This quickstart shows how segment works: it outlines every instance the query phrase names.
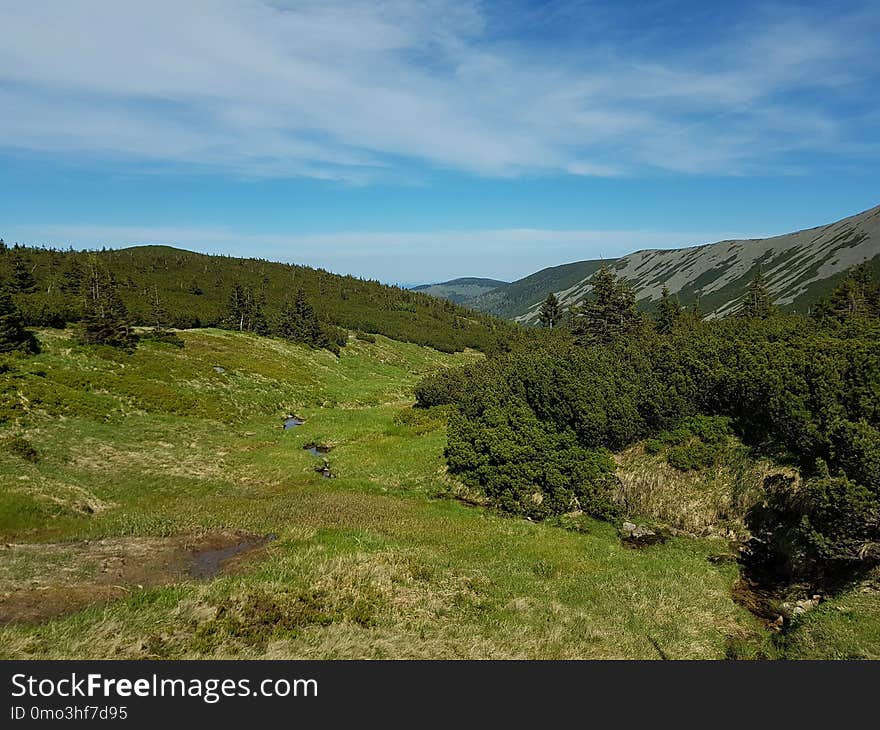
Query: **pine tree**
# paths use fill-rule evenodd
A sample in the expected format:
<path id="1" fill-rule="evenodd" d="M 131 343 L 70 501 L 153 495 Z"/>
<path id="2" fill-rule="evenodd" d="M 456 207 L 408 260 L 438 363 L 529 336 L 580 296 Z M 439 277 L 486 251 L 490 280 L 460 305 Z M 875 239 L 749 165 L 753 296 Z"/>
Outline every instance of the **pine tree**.
<path id="1" fill-rule="evenodd" d="M 164 305 L 159 296 L 158 287 L 154 286 L 154 290 L 151 297 L 151 312 L 152 328 L 143 335 L 144 338 L 165 343 L 174 345 L 178 347 L 182 347 L 186 344 L 175 332 L 170 329 L 171 325 L 171 319 L 167 309 Z"/>
<path id="2" fill-rule="evenodd" d="M 671 294 L 667 286 L 663 286 L 661 298 L 657 305 L 656 322 L 656 330 L 662 334 L 666 334 L 672 331 L 672 330 L 683 314 L 683 309 L 676 295 Z"/>
<path id="3" fill-rule="evenodd" d="M 37 352 L 36 341 L 32 334 L 25 329 L 23 318 L 7 288 L 3 286 L 0 290 L 0 352 L 9 352 L 17 350 L 28 352 Z"/>
<path id="4" fill-rule="evenodd" d="M 65 292 L 77 295 L 80 294 L 80 289 L 86 277 L 86 271 L 75 256 L 71 256 L 69 265 L 67 266 L 62 275 L 62 282 L 60 288 Z"/>
<path id="5" fill-rule="evenodd" d="M 291 341 L 304 343 L 314 347 L 325 347 L 329 345 L 329 340 L 312 306 L 308 301 L 303 290 L 299 288 L 293 301 L 289 301 L 284 305 L 278 329 L 280 336 Z"/>
<path id="6" fill-rule="evenodd" d="M 15 252 L 12 263 L 11 285 L 15 292 L 22 293 L 28 293 L 33 291 L 36 287 L 36 281 L 32 273 L 31 267 L 24 257 Z"/>
<path id="7" fill-rule="evenodd" d="M 234 329 L 240 331 L 245 331 L 245 325 L 247 322 L 248 313 L 244 288 L 238 282 L 234 282 L 227 304 L 226 313 L 221 324 L 228 329 Z"/>
<path id="8" fill-rule="evenodd" d="M 546 328 L 552 329 L 561 323 L 562 315 L 562 310 L 558 300 L 554 293 L 550 292 L 543 304 L 539 316 L 540 325 Z"/>
<path id="9" fill-rule="evenodd" d="M 874 317 L 880 316 L 880 280 L 875 277 L 870 267 L 865 263 L 853 268 L 849 273 L 827 297 L 816 304 L 812 312 L 813 317 L 817 319 L 835 319 L 842 322 L 853 318 Z"/>
<path id="10" fill-rule="evenodd" d="M 606 344 L 634 330 L 641 322 L 641 316 L 636 307 L 635 294 L 626 283 L 618 279 L 604 264 L 591 278 L 592 296 L 580 306 L 572 309 L 573 329 L 575 336 L 583 343 Z"/>
<path id="11" fill-rule="evenodd" d="M 776 312 L 772 296 L 767 286 L 762 272 L 759 267 L 742 298 L 737 314 L 743 317 L 759 319 L 766 319 Z"/>
<path id="12" fill-rule="evenodd" d="M 264 299 L 262 292 L 256 294 L 252 288 L 243 286 L 238 282 L 234 282 L 227 304 L 227 311 L 221 322 L 223 327 L 244 332 L 252 332 L 264 335 L 269 331 L 263 309 Z"/>
<path id="13" fill-rule="evenodd" d="M 107 345 L 127 350 L 134 349 L 138 340 L 129 322 L 127 309 L 119 296 L 116 280 L 110 273 L 99 268 L 97 264 L 91 263 L 83 289 L 83 317 L 80 324 L 80 339 L 85 344 L 94 344 Z"/>

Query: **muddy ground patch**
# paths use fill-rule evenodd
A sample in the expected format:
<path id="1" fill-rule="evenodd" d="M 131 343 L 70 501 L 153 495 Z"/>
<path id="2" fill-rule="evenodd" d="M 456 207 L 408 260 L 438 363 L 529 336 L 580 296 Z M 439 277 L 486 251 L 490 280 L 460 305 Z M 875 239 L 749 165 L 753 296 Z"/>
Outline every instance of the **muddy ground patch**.
<path id="1" fill-rule="evenodd" d="M 92 604 L 108 602 L 143 588 L 167 585 L 190 579 L 207 579 L 224 572 L 235 571 L 248 561 L 258 556 L 272 538 L 239 531 L 218 531 L 203 534 L 166 537 L 125 537 L 60 543 L 4 545 L 0 555 L 0 625 L 12 623 L 36 623 L 76 612 Z"/>

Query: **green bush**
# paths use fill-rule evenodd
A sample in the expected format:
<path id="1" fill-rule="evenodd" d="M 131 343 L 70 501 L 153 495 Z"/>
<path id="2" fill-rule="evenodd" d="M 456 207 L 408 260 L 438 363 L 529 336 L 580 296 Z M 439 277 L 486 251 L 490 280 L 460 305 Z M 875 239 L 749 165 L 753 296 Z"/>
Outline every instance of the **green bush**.
<path id="1" fill-rule="evenodd" d="M 450 416 L 449 439 L 446 454 L 450 472 L 459 476 L 468 484 L 479 489 L 500 509 L 538 519 L 577 510 L 601 518 L 610 519 L 618 513 L 611 496 L 614 482 L 613 461 L 607 452 L 588 449 L 579 446 L 573 432 L 560 433 L 539 421 L 527 406 L 521 403 L 518 407 L 490 408 L 475 422 L 457 413 Z"/>
<path id="2" fill-rule="evenodd" d="M 773 580 L 792 581 L 808 581 L 827 587 L 832 587 L 880 563 L 880 503 L 870 490 L 844 477 L 831 477 L 826 474 L 810 479 L 797 490 L 790 479 L 776 477 L 765 483 L 766 500 L 748 513 L 746 521 L 753 536 L 748 546 L 749 566 L 760 574 Z"/>
<path id="3" fill-rule="evenodd" d="M 847 477 L 867 487 L 876 495 L 880 496 L 880 431 L 864 421 L 856 423 L 849 421 L 837 421 L 831 429 L 829 436 L 831 445 L 830 450 L 831 461 L 836 469 L 841 470 Z"/>
<path id="4" fill-rule="evenodd" d="M 667 454 L 667 462 L 675 468 L 681 471 L 692 471 L 717 465 L 724 452 L 716 445 L 696 441 L 690 444 L 672 447 Z"/>
<path id="5" fill-rule="evenodd" d="M 0 442 L 0 444 L 5 451 L 25 460 L 34 463 L 39 462 L 39 453 L 27 439 L 19 436 L 5 436 Z"/>

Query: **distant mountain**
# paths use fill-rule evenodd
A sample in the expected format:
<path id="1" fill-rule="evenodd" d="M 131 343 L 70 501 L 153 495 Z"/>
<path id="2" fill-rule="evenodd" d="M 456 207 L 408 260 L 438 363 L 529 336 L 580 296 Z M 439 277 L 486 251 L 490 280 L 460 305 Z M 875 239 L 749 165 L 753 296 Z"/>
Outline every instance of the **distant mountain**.
<path id="1" fill-rule="evenodd" d="M 565 289 L 591 276 L 603 263 L 599 260 L 592 260 L 560 265 L 542 270 L 524 278 L 470 300 L 468 306 L 509 319 L 514 319 L 530 310 L 530 305 L 544 300 L 549 292 Z M 614 259 L 605 262 L 613 263 Z"/>
<path id="2" fill-rule="evenodd" d="M 765 239 L 733 240 L 679 249 L 639 251 L 605 263 L 632 285 L 642 308 L 651 308 L 659 298 L 664 284 L 686 305 L 698 301 L 702 310 L 715 318 L 732 312 L 758 267 L 762 270 L 778 305 L 785 310 L 805 312 L 819 298 L 832 288 L 852 266 L 868 261 L 880 270 L 880 205 L 832 224 Z M 536 323 L 541 303 L 552 290 L 565 307 L 581 302 L 591 291 L 589 279 L 603 262 L 590 260 L 548 268 L 469 301 L 469 306 L 527 324 Z"/>
<path id="3" fill-rule="evenodd" d="M 493 291 L 501 287 L 506 287 L 509 283 L 502 281 L 484 278 L 464 277 L 445 282 L 411 287 L 412 291 L 417 291 L 437 297 L 447 299 L 458 304 L 462 304 Z"/>

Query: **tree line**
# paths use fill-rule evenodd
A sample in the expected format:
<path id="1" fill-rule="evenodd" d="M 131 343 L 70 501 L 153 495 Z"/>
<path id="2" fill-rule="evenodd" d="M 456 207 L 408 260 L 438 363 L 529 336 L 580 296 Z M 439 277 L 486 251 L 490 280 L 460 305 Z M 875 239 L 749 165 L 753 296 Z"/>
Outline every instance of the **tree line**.
<path id="1" fill-rule="evenodd" d="M 98 334 L 109 343 L 126 347 L 132 345 L 132 327 L 159 327 L 165 338 L 171 329 L 215 327 L 292 337 L 315 346 L 338 350 L 348 337 L 341 330 L 372 332 L 450 352 L 466 348 L 491 349 L 511 326 L 492 317 L 420 293 L 318 269 L 251 259 L 204 255 L 161 246 L 137 247 L 119 250 L 80 251 L 11 246 L 0 242 L 0 280 L 28 327 L 62 327 L 83 322 L 97 311 L 104 327 L 128 326 L 111 338 Z"/>

